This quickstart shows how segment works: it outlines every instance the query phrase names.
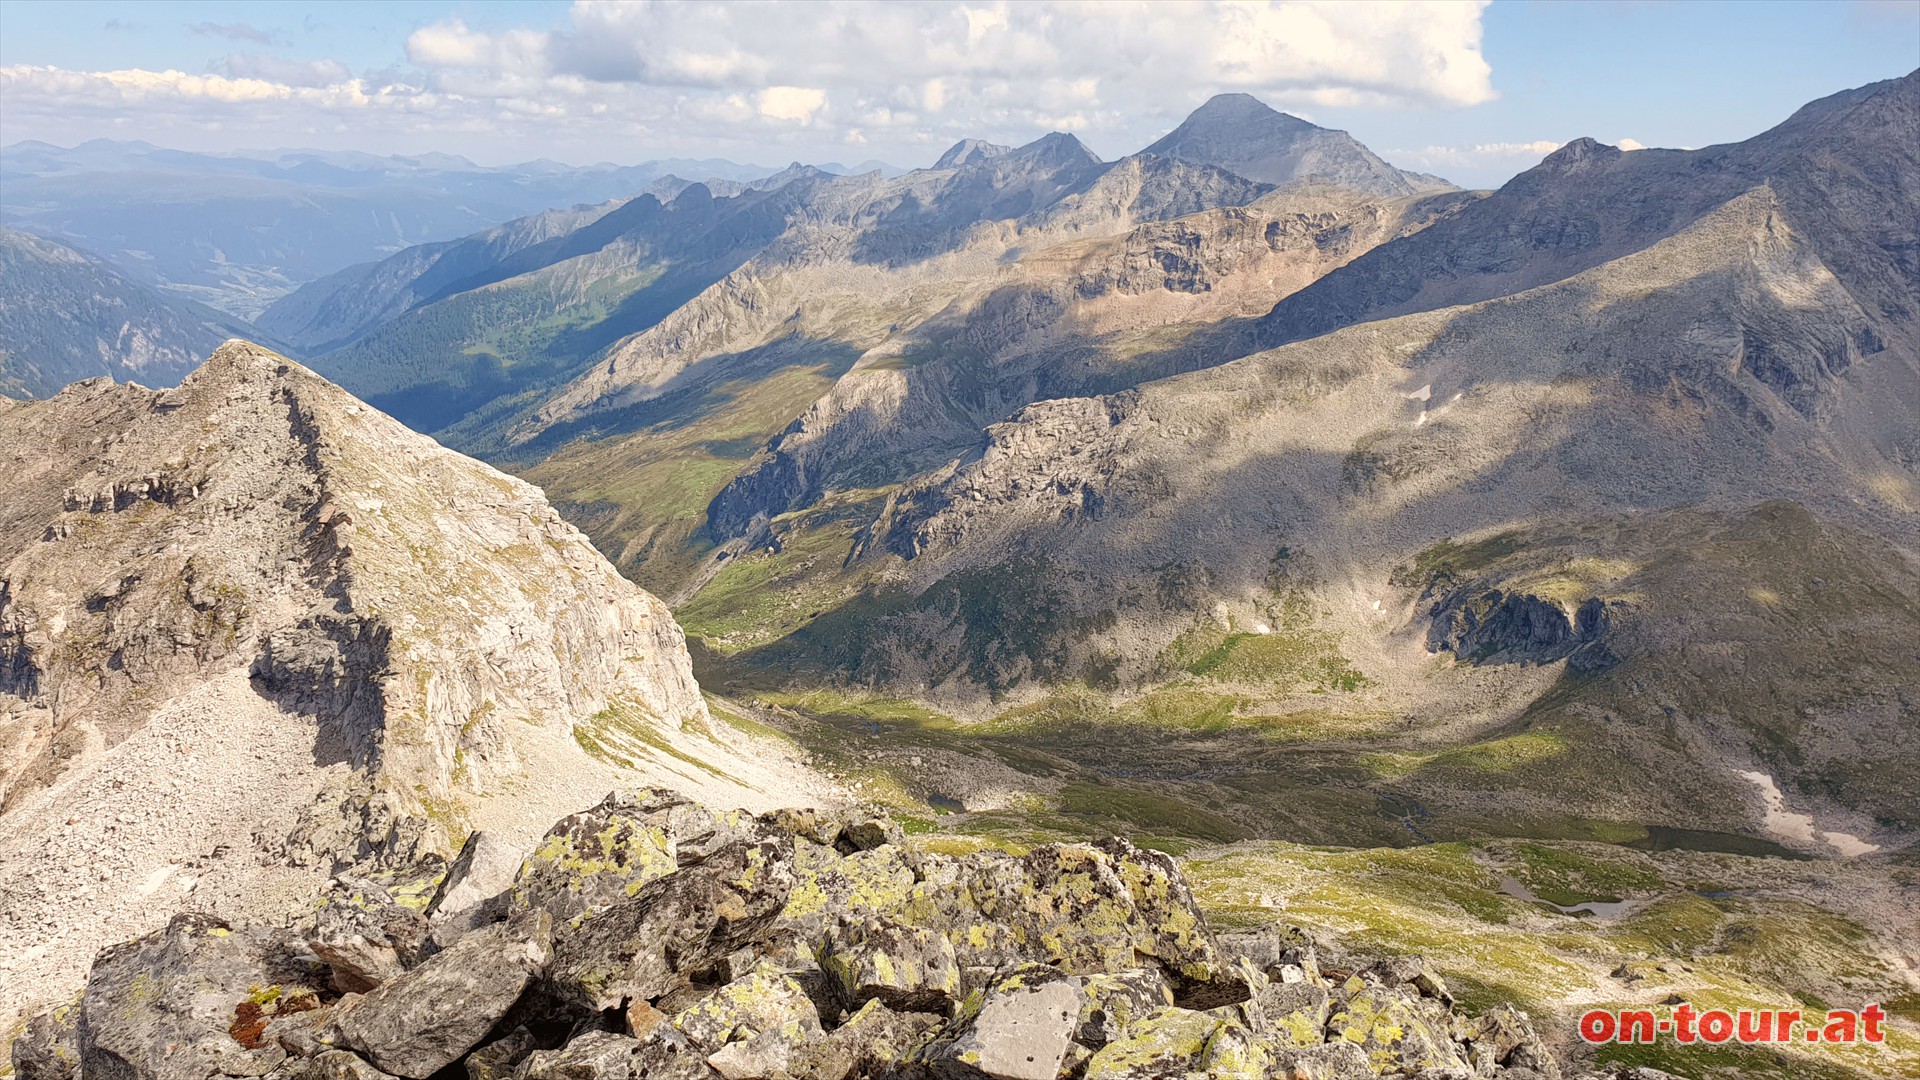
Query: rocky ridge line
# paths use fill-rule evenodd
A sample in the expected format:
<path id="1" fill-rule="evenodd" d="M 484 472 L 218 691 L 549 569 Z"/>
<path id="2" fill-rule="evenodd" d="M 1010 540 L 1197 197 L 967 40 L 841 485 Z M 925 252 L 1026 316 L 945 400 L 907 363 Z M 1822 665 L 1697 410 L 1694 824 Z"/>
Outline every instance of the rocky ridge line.
<path id="1" fill-rule="evenodd" d="M 144 1080 L 206 1080 L 218 1076 L 426 1080 L 463 1071 L 471 1080 L 960 1078 L 1122 1080 L 1193 1076 L 1334 1080 L 1406 1075 L 1431 1080 L 1557 1080 L 1563 1073 L 1522 1012 L 1503 1006 L 1475 1018 L 1458 1011 L 1443 979 L 1417 958 L 1325 958 L 1307 938 L 1282 926 L 1225 935 L 1212 932 L 1172 858 L 1123 841 L 947 855 L 908 846 L 894 822 L 857 812 L 717 813 L 663 792 L 614 793 L 597 806 L 559 821 L 525 857 L 478 833 L 451 866 L 434 860 L 372 878 L 340 875 L 319 906 L 274 925 L 244 925 L 186 912 L 157 932 L 102 952 L 79 1000 L 35 1019 L 11 1051 L 18 1080 L 72 1080 L 81 1074 Z"/>

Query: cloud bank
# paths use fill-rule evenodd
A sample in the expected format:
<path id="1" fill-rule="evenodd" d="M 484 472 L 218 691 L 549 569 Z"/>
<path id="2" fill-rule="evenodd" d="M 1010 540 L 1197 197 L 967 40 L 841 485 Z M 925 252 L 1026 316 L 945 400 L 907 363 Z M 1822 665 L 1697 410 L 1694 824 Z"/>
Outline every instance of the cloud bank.
<path id="1" fill-rule="evenodd" d="M 1465 107 L 1494 99 L 1490 69 L 1481 52 L 1483 0 L 1432 3 L 1202 0 L 1170 3 L 991 3 L 968 5 L 829 3 L 654 4 L 577 0 L 562 28 L 476 27 L 454 17 L 419 28 L 399 44 L 407 64 L 385 71 L 351 71 L 337 59 L 236 53 L 198 73 L 175 70 L 78 71 L 46 66 L 0 67 L 9 140 L 64 129 L 257 131 L 282 144 L 341 130 L 371 137 L 457 132 L 546 145 L 557 156 L 631 159 L 664 154 L 825 151 L 841 146 L 915 165 L 964 135 L 1021 142 L 1050 130 L 1077 131 L 1115 153 L 1138 149 L 1212 92 L 1244 89 L 1279 107 Z M 194 31 L 253 44 L 271 44 L 273 37 L 243 24 L 207 25 Z"/>

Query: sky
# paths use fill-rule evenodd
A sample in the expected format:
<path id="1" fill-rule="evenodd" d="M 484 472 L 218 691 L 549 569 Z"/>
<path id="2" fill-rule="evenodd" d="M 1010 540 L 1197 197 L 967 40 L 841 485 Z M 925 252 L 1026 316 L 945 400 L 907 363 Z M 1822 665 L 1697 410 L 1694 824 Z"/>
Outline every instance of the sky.
<path id="1" fill-rule="evenodd" d="M 0 145 L 33 138 L 65 146 L 104 136 L 210 153 L 284 146 L 394 153 L 451 152 L 491 166 L 545 157 L 576 164 L 700 156 L 766 164 L 882 161 L 923 167 L 964 136 L 1017 145 L 1054 130 L 1071 131 L 1106 159 L 1144 148 L 1214 92 L 1243 91 L 1323 126 L 1346 129 L 1397 166 L 1437 173 L 1468 187 L 1496 186 L 1568 140 L 1584 135 L 1622 146 L 1696 147 L 1746 138 L 1779 122 L 1807 100 L 1920 68 L 1920 0 L 1735 3 L 1629 0 L 1342 2 L 873 3 L 487 2 L 468 0 L 136 2 L 0 0 Z"/>

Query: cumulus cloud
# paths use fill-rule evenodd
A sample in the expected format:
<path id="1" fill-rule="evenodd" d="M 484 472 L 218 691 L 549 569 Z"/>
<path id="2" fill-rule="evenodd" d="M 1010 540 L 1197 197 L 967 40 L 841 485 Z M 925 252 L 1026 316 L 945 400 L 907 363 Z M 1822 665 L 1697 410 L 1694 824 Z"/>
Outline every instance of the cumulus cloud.
<path id="1" fill-rule="evenodd" d="M 1622 151 L 1635 151 L 1645 149 L 1645 145 L 1637 140 L 1632 138 L 1621 138 L 1617 144 Z"/>
<path id="2" fill-rule="evenodd" d="M 1480 39 L 1484 0 L 1437 0 L 1428 3 L 1210 0 L 1028 3 L 968 0 L 954 6 L 833 0 L 815 4 L 650 4 L 576 0 L 562 28 L 484 27 L 453 17 L 414 29 L 403 42 L 406 65 L 389 72 L 355 74 L 332 60 L 295 61 L 237 52 L 203 74 L 15 67 L 0 70 L 13 127 L 18 119 L 121 112 L 117 120 L 156 115 L 205 129 L 310 132 L 349 127 L 369 134 L 419 130 L 419 118 L 432 112 L 444 131 L 491 132 L 524 142 L 543 140 L 542 153 L 615 142 L 638 144 L 631 153 L 779 153 L 788 145 L 860 144 L 903 163 L 923 163 L 960 136 L 1021 143 L 1053 129 L 1082 132 L 1110 153 L 1137 150 L 1215 91 L 1242 90 L 1294 111 L 1346 106 L 1450 108 L 1475 105 L 1495 97 Z M 242 24 L 205 24 L 205 32 L 248 40 L 263 32 Z"/>

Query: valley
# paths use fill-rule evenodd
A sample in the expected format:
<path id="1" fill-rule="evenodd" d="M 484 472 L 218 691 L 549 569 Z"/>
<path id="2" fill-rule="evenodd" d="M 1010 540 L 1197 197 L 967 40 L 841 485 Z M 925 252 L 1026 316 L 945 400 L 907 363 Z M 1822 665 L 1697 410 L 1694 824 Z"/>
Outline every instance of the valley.
<path id="1" fill-rule="evenodd" d="M 652 167 L 568 180 L 598 201 L 502 219 L 351 265 L 308 267 L 269 291 L 202 281 L 232 317 L 185 300 L 192 272 L 147 285 L 48 239 L 7 232 L 8 275 L 29 256 L 90 273 L 97 311 L 1 297 L 0 458 L 21 488 L 0 513 L 0 893 L 10 900 L 0 981 L 73 983 L 108 939 L 158 930 L 150 895 L 256 919 L 344 873 L 439 874 L 482 833 L 530 852 L 552 819 L 613 790 L 655 785 L 764 814 L 788 803 L 893 819 L 892 859 L 1042 859 L 1119 839 L 1171 855 L 1214 931 L 1256 934 L 1278 923 L 1331 956 L 1424 956 L 1465 1009 L 1525 1008 L 1568 1070 L 1649 1067 L 1689 1077 L 1867 1077 L 1920 1071 L 1920 351 L 1920 72 L 1823 97 L 1750 140 L 1695 150 L 1627 149 L 1578 138 L 1494 191 L 1465 191 L 1242 93 L 1220 94 L 1142 151 L 1106 161 L 1065 131 L 1013 147 L 966 139 L 925 169 L 679 176 Z M 1895 1020 L 1885 1047 L 1580 1044 L 1577 1011 L 1685 1001 L 1710 1008 L 1883 1006 Z M 214 833 L 152 811 L 191 798 L 140 779 L 187 744 L 223 747 L 182 775 L 249 795 Z M 50 1004 L 51 995 L 0 996 L 0 1025 Z M 90 858 L 112 870 L 86 882 L 54 864 Z M 74 888 L 102 896 L 95 913 L 64 910 Z M 118 353 L 94 322 L 142 342 Z"/>

